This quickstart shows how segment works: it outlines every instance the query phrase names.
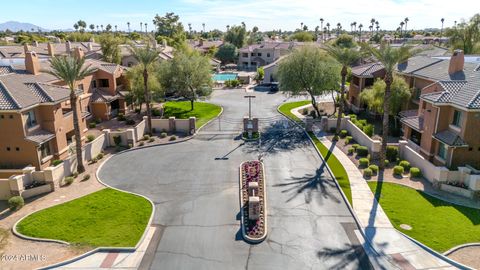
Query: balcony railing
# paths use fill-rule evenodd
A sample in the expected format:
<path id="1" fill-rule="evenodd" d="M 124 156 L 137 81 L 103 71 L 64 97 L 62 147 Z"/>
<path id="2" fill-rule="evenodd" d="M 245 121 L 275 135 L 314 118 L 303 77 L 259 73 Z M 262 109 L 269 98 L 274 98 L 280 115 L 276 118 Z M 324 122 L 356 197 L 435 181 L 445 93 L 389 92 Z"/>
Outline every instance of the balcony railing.
<path id="1" fill-rule="evenodd" d="M 405 110 L 407 111 L 403 111 L 399 112 L 399 116 L 400 118 L 411 117 L 418 116 L 418 110 Z"/>

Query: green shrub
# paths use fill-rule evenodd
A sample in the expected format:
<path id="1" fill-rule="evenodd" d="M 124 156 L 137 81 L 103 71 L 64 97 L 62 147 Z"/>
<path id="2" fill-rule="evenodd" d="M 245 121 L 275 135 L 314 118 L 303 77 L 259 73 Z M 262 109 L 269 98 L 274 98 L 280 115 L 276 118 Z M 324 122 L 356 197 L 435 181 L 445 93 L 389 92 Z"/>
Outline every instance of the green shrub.
<path id="1" fill-rule="evenodd" d="M 133 148 L 133 144 L 128 144 L 127 147 L 127 149 L 129 149 Z"/>
<path id="2" fill-rule="evenodd" d="M 379 169 L 380 168 L 376 165 L 373 164 L 369 166 L 369 168 L 373 173 L 375 175 L 378 173 Z"/>
<path id="3" fill-rule="evenodd" d="M 131 119 L 127 119 L 126 122 L 127 125 L 135 125 L 136 121 L 135 123 L 135 120 Z"/>
<path id="4" fill-rule="evenodd" d="M 346 140 L 352 141 L 353 139 L 353 137 L 351 136 L 346 136 Z"/>
<path id="5" fill-rule="evenodd" d="M 348 137 L 348 135 L 344 142 L 345 145 L 348 145 L 350 143 L 350 139 Z"/>
<path id="6" fill-rule="evenodd" d="M 8 201 L 8 205 L 10 210 L 13 211 L 17 210 L 23 207 L 25 203 L 24 204 L 24 199 L 20 196 L 12 196 Z"/>
<path id="7" fill-rule="evenodd" d="M 387 158 L 384 162 L 385 167 L 388 167 L 390 164 L 390 162 Z"/>
<path id="8" fill-rule="evenodd" d="M 150 139 L 150 135 L 146 134 L 143 136 L 143 140 L 149 140 Z"/>
<path id="9" fill-rule="evenodd" d="M 359 166 L 365 168 L 369 166 L 370 161 L 366 158 L 360 158 L 359 161 Z"/>
<path id="10" fill-rule="evenodd" d="M 360 119 L 362 120 L 358 120 L 358 123 L 363 125 L 364 126 L 368 124 L 367 120 L 365 119 Z"/>
<path id="11" fill-rule="evenodd" d="M 70 177 L 65 177 L 64 179 L 64 183 L 67 185 L 71 185 L 73 183 L 74 179 L 73 177 L 69 176 Z"/>
<path id="12" fill-rule="evenodd" d="M 161 134 L 160 132 L 160 138 L 166 138 L 167 137 L 167 133 L 166 132 L 162 132 Z"/>
<path id="13" fill-rule="evenodd" d="M 348 134 L 348 131 L 346 130 L 341 130 L 339 134 L 339 135 L 341 138 L 345 138 Z"/>
<path id="14" fill-rule="evenodd" d="M 352 154 L 356 151 L 355 150 L 352 146 L 351 148 L 347 148 L 349 149 L 347 150 L 349 155 L 354 155 Z"/>
<path id="15" fill-rule="evenodd" d="M 62 163 L 63 163 L 63 160 L 56 159 L 58 160 L 53 160 L 52 163 L 53 166 L 57 166 Z"/>
<path id="16" fill-rule="evenodd" d="M 373 174 L 372 170 L 370 168 L 366 168 L 363 172 L 363 176 L 366 178 L 370 178 Z"/>
<path id="17" fill-rule="evenodd" d="M 123 113 L 119 113 L 117 117 L 117 120 L 120 121 L 125 121 L 126 119 L 125 115 Z"/>
<path id="18" fill-rule="evenodd" d="M 398 147 L 394 146 L 387 146 L 386 153 L 386 157 L 389 161 L 393 162 L 397 160 L 399 154 L 398 149 Z"/>
<path id="19" fill-rule="evenodd" d="M 78 176 L 80 174 L 78 172 L 74 172 L 72 175 L 72 176 L 75 180 Z"/>
<path id="20" fill-rule="evenodd" d="M 113 136 L 113 139 L 116 146 L 119 146 L 121 144 L 122 140 L 121 136 Z"/>
<path id="21" fill-rule="evenodd" d="M 421 177 L 422 175 L 421 170 L 419 168 L 415 167 L 411 167 L 410 170 L 410 176 L 413 177 Z"/>
<path id="22" fill-rule="evenodd" d="M 366 157 L 369 153 L 368 148 L 365 146 L 359 146 L 356 148 L 356 152 L 358 156 L 362 157 Z"/>
<path id="23" fill-rule="evenodd" d="M 140 142 L 139 142 L 138 146 L 144 146 L 144 142 L 142 141 Z"/>
<path id="24" fill-rule="evenodd" d="M 90 134 L 91 135 L 87 135 L 87 142 L 92 142 L 95 138 L 95 136 Z"/>
<path id="25" fill-rule="evenodd" d="M 374 126 L 372 124 L 368 124 L 363 127 L 363 131 L 368 137 L 372 137 L 374 132 Z"/>
<path id="26" fill-rule="evenodd" d="M 177 139 L 175 135 L 172 136 L 168 139 L 171 141 L 175 141 Z"/>
<path id="27" fill-rule="evenodd" d="M 393 174 L 395 175 L 402 176 L 404 172 L 404 167 L 398 165 L 394 167 L 393 170 Z"/>
<path id="28" fill-rule="evenodd" d="M 100 118 L 99 118 L 95 120 L 96 124 L 98 124 L 102 123 L 102 119 Z"/>
<path id="29" fill-rule="evenodd" d="M 355 114 L 351 114 L 347 115 L 349 116 L 352 122 L 357 119 L 357 115 Z"/>
<path id="30" fill-rule="evenodd" d="M 400 161 L 399 165 L 403 167 L 406 172 L 408 172 L 410 169 L 410 163 L 408 161 L 404 160 Z"/>
<path id="31" fill-rule="evenodd" d="M 96 128 L 96 123 L 94 122 L 90 122 L 89 124 L 89 128 Z"/>
<path id="32" fill-rule="evenodd" d="M 154 142 L 156 140 L 152 137 L 147 141 L 150 142 Z"/>
<path id="33" fill-rule="evenodd" d="M 334 135 L 332 139 L 334 141 L 338 141 L 339 140 L 339 136 L 338 135 Z"/>
<path id="34" fill-rule="evenodd" d="M 90 179 L 91 175 L 90 177 L 90 174 L 87 174 L 83 176 L 82 181 L 86 181 Z"/>
<path id="35" fill-rule="evenodd" d="M 156 117 L 162 116 L 161 115 L 161 111 L 159 109 L 155 108 L 152 110 L 152 115 Z"/>
<path id="36" fill-rule="evenodd" d="M 361 145 L 357 144 L 353 144 L 352 147 L 356 152 L 356 149 Z"/>

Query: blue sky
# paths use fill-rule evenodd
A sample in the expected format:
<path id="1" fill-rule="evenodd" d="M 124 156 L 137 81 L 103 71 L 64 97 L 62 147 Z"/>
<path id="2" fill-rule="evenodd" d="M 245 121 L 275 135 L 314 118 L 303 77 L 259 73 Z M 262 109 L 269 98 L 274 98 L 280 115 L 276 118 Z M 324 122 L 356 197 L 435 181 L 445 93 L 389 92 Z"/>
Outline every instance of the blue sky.
<path id="1" fill-rule="evenodd" d="M 480 0 L 455 0 L 453 6 L 452 1 L 442 0 L 344 0 L 340 1 L 326 0 L 247 0 L 240 1 L 228 0 L 178 0 L 174 1 L 130 0 L 1 0 L 0 22 L 12 20 L 32 23 L 48 29 L 61 29 L 70 28 L 79 19 L 85 20 L 88 24 L 92 23 L 96 25 L 107 24 L 118 25 L 119 29 L 127 29 L 126 22 L 130 22 L 134 29 L 140 29 L 140 22 L 147 22 L 149 29 L 152 29 L 152 20 L 155 14 L 164 14 L 171 11 L 179 14 L 184 25 L 191 22 L 193 28 L 198 30 L 202 28 L 201 24 L 205 22 L 207 30 L 216 28 L 224 30 L 226 25 L 237 25 L 244 21 L 249 29 L 256 25 L 262 30 L 280 29 L 285 30 L 292 30 L 299 27 L 302 22 L 311 29 L 320 24 L 319 19 L 324 18 L 325 22 L 335 25 L 339 22 L 348 30 L 351 22 L 355 21 L 359 24 L 367 25 L 372 17 L 379 20 L 381 28 L 392 29 L 397 28 L 400 21 L 406 17 L 410 19 L 408 29 L 422 29 L 426 27 L 440 27 L 440 19 L 445 17 L 445 27 L 452 25 L 455 20 L 459 21 L 463 18 L 468 19 L 476 12 L 480 12 Z"/>

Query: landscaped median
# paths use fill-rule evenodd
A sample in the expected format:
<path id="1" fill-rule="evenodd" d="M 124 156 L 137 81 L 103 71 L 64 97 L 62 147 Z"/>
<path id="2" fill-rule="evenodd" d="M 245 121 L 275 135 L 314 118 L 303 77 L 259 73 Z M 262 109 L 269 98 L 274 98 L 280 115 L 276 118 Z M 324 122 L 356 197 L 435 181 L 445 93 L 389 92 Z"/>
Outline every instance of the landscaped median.
<path id="1" fill-rule="evenodd" d="M 351 206 L 352 204 L 352 200 L 351 189 L 349 180 L 348 175 L 344 167 L 330 150 L 324 145 L 321 142 L 312 132 L 308 134 L 312 140 L 330 169 L 333 175 L 336 179 L 340 187 L 347 198 Z M 300 101 L 285 103 L 281 105 L 278 109 L 282 114 L 294 121 L 298 123 L 302 121 L 290 112 L 291 110 L 306 105 L 311 102 L 307 100 L 305 101 Z"/>
<path id="2" fill-rule="evenodd" d="M 467 243 L 480 242 L 480 209 L 476 209 L 457 205 L 435 198 L 421 191 L 393 183 L 379 182 L 369 182 L 368 184 L 385 212 L 396 229 L 421 242 L 431 248 L 439 252 L 444 252 L 456 246 Z"/>
<path id="3" fill-rule="evenodd" d="M 17 232 L 25 236 L 30 237 L 51 240 L 59 240 L 75 245 L 95 247 L 135 247 L 141 238 L 148 224 L 153 210 L 150 202 L 143 197 L 109 188 L 107 188 L 74 200 L 36 212 L 22 219 L 16 226 Z"/>
<path id="4" fill-rule="evenodd" d="M 164 104 L 164 118 L 173 117 L 179 119 L 187 119 L 190 117 L 196 117 L 196 127 L 197 129 L 201 127 L 208 122 L 218 116 L 221 112 L 222 108 L 219 106 L 214 104 L 203 102 L 194 102 L 194 108 L 192 111 L 190 101 L 169 101 Z"/>

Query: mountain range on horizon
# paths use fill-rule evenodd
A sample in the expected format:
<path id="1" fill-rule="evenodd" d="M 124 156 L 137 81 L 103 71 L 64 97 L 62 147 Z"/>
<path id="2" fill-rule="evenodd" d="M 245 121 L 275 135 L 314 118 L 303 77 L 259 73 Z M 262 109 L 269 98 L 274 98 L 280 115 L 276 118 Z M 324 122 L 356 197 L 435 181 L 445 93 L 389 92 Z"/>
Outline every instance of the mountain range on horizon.
<path id="1" fill-rule="evenodd" d="M 6 21 L 8 22 L 0 23 L 0 31 L 4 31 L 9 30 L 13 32 L 22 31 L 30 32 L 32 29 L 36 32 L 39 28 L 42 32 L 46 32 L 49 31 L 48 29 L 29 23 L 13 21 Z"/>

